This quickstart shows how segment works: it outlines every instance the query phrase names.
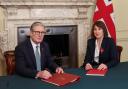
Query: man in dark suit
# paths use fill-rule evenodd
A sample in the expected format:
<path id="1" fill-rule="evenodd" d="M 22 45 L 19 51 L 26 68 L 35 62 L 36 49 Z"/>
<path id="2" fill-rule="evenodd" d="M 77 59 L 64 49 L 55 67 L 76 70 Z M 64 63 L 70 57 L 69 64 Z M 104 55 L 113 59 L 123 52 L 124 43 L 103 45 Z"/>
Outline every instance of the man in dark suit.
<path id="1" fill-rule="evenodd" d="M 63 69 L 62 68 L 57 66 L 53 61 L 51 58 L 51 55 L 49 51 L 48 45 L 44 42 L 43 41 L 44 36 L 46 32 L 45 29 L 44 25 L 40 22 L 35 22 L 31 25 L 30 32 L 30 39 L 25 40 L 25 41 L 18 45 L 15 49 L 16 66 L 16 73 L 17 73 L 23 76 L 35 78 L 42 78 L 47 79 L 51 77 L 53 75 L 49 72 L 51 71 L 54 71 L 58 73 L 63 73 Z"/>

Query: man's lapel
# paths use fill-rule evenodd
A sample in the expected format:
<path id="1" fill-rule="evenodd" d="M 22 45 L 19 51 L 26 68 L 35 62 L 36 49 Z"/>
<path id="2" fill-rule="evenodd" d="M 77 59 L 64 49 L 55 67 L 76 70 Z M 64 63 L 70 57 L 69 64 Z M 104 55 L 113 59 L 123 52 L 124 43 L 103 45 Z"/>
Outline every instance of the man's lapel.
<path id="1" fill-rule="evenodd" d="M 40 44 L 40 49 L 41 61 L 41 68 L 45 67 L 44 66 L 45 60 L 44 59 L 45 57 L 44 46 L 43 44 Z"/>
<path id="2" fill-rule="evenodd" d="M 36 61 L 35 57 L 34 50 L 30 41 L 29 39 L 28 46 L 27 45 L 28 49 L 28 54 L 30 55 L 30 59 L 33 63 L 35 68 L 36 68 Z"/>

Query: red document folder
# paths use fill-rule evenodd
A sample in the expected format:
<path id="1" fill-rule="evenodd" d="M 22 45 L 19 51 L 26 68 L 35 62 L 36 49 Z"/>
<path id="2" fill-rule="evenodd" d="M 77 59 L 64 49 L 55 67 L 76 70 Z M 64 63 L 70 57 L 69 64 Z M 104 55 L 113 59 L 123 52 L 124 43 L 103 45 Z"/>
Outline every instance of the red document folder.
<path id="1" fill-rule="evenodd" d="M 102 70 L 94 69 L 90 69 L 92 70 L 88 70 L 86 74 L 86 75 L 99 76 L 103 76 L 107 73 L 108 69 Z"/>
<path id="2" fill-rule="evenodd" d="M 45 80 L 46 79 L 41 79 L 41 80 L 55 85 L 60 86 L 66 85 L 66 84 L 74 82 L 78 80 L 79 78 L 80 80 L 80 76 L 72 74 L 66 73 L 60 74 L 57 73 L 53 74 L 54 75 L 50 78 Z"/>

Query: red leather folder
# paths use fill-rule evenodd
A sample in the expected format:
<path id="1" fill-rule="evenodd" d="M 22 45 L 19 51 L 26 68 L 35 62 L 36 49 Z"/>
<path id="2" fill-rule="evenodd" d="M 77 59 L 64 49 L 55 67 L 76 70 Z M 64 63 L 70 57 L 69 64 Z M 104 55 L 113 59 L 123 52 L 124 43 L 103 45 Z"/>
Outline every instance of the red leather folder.
<path id="1" fill-rule="evenodd" d="M 86 73 L 86 75 L 99 76 L 105 76 L 106 72 L 107 74 L 108 69 L 102 70 L 94 69 L 90 69 L 92 70 L 88 70 Z"/>
<path id="2" fill-rule="evenodd" d="M 55 85 L 60 86 L 66 85 L 66 84 L 74 82 L 80 79 L 80 76 L 72 74 L 66 73 L 60 74 L 57 73 L 53 74 L 54 75 L 50 78 L 45 80 L 46 79 L 41 79 L 41 80 Z"/>

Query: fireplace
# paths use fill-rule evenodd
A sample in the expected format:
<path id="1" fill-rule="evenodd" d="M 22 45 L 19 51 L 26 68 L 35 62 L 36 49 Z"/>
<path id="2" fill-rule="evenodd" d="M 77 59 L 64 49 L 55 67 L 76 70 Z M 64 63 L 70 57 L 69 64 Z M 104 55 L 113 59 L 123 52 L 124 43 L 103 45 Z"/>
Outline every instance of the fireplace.
<path id="1" fill-rule="evenodd" d="M 53 34 L 49 35 L 45 35 L 44 39 L 45 41 L 46 42 L 47 42 L 50 48 L 51 53 L 54 60 L 59 66 L 68 67 L 69 67 L 69 62 L 68 64 L 69 56 L 69 34 L 56 34 L 52 35 Z"/>
<path id="2" fill-rule="evenodd" d="M 44 40 L 49 46 L 52 57 L 52 58 L 58 65 L 63 67 L 65 68 L 78 67 L 77 51 L 77 25 L 66 25 L 64 26 L 47 26 L 46 29 L 47 33 L 44 38 Z M 18 27 L 18 32 L 17 30 L 18 38 L 18 44 L 25 40 L 26 39 L 27 39 L 29 31 L 29 27 Z"/>
<path id="3" fill-rule="evenodd" d="M 23 0 L 10 0 L 12 1 L 3 0 L 0 4 L 3 10 L 3 13 L 5 21 L 3 21 L 5 30 L 0 33 L 0 38 L 5 40 L 0 40 L 0 48 L 1 46 L 3 52 L 10 50 L 14 50 L 16 46 L 22 39 L 18 38 L 17 40 L 18 33 L 17 28 L 22 27 L 19 29 L 25 29 L 21 31 L 22 35 L 21 38 L 25 39 L 27 38 L 23 35 L 26 35 L 28 30 L 27 30 L 32 23 L 36 21 L 42 22 L 44 25 L 48 27 L 47 30 L 49 31 L 47 35 L 52 36 L 53 36 L 54 39 L 54 35 L 61 36 L 63 34 L 69 43 L 63 46 L 66 46 L 66 48 L 64 47 L 66 49 L 64 53 L 56 54 L 60 55 L 64 55 L 66 57 L 63 57 L 70 60 L 66 61 L 65 60 L 65 64 L 69 63 L 70 67 L 79 66 L 81 66 L 83 63 L 85 55 L 86 49 L 86 45 L 88 37 L 90 34 L 91 21 L 92 17 L 92 12 L 94 11 L 95 3 L 96 0 L 48 0 L 37 1 L 33 2 L 33 0 L 27 0 L 29 1 Z M 65 54 L 65 53 L 67 50 L 68 48 L 68 58 Z M 72 28 L 73 26 L 73 30 L 71 29 L 69 29 L 71 25 Z M 66 30 L 64 30 L 60 27 L 66 28 Z M 54 27 L 56 27 L 56 30 L 53 31 Z M 75 27 L 78 30 L 74 30 Z M 54 53 L 55 52 L 51 50 L 51 52 L 53 52 Z M 58 29 L 62 29 L 63 30 L 58 30 Z M 72 44 L 74 45 L 76 46 L 72 46 Z"/>

